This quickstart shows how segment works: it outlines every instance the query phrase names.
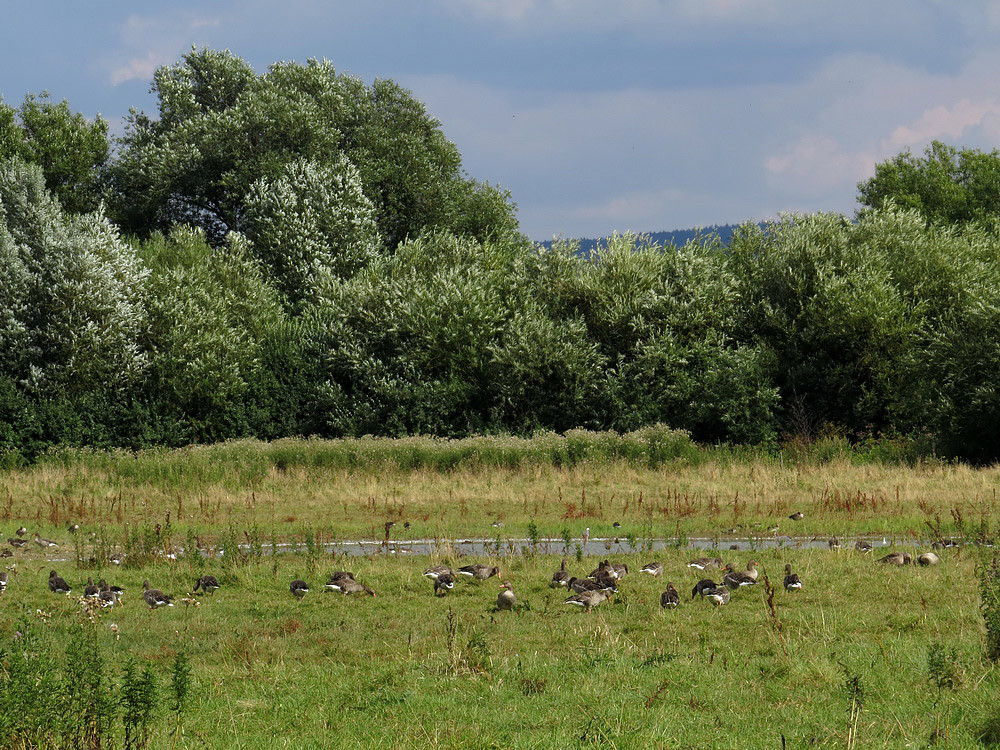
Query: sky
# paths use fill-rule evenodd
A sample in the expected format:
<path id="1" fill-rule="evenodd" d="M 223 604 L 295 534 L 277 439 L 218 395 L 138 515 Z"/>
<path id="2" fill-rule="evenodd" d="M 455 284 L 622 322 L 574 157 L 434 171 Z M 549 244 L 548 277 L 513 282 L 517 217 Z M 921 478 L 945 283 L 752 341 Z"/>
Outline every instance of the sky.
<path id="1" fill-rule="evenodd" d="M 175 0 L 164 3 L 117 0 L 11 1 L 0 29 L 0 97 L 10 105 L 44 90 L 90 117 L 101 114 L 119 134 L 129 107 L 157 114 L 149 86 L 155 68 L 175 63 L 192 46 L 231 50 L 263 72 L 272 61 L 326 58 L 339 70 L 367 81 L 389 77 L 412 91 L 460 150 L 467 175 L 511 191 L 523 232 L 533 239 L 607 236 L 616 231 L 652 232 L 772 218 L 787 212 L 855 212 L 857 183 L 873 174 L 875 164 L 907 149 L 919 154 L 931 140 L 990 150 L 1000 145 L 1000 0 L 496 0 Z"/>

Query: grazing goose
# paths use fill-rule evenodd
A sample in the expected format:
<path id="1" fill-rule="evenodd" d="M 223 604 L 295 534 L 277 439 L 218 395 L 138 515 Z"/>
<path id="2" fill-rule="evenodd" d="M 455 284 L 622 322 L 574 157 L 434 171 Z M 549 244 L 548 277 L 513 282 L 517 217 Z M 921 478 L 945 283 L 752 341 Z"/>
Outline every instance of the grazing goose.
<path id="1" fill-rule="evenodd" d="M 509 581 L 505 581 L 501 587 L 501 591 L 497 599 L 497 606 L 499 610 L 512 610 L 516 602 L 516 597 L 513 591 L 512 585 Z"/>
<path id="2" fill-rule="evenodd" d="M 901 552 L 894 552 L 886 555 L 878 560 L 877 562 L 889 565 L 895 565 L 899 566 L 912 564 L 912 558 L 909 554 Z"/>
<path id="3" fill-rule="evenodd" d="M 789 516 L 789 520 L 798 521 L 803 519 L 805 514 L 800 511 L 797 511 Z"/>
<path id="4" fill-rule="evenodd" d="M 376 596 L 375 592 L 367 586 L 357 581 L 353 578 L 338 578 L 339 586 L 339 590 L 345 595 L 364 593 L 373 597 Z"/>
<path id="5" fill-rule="evenodd" d="M 345 586 L 348 582 L 355 581 L 353 573 L 346 571 L 334 571 L 325 585 L 325 590 L 330 591 L 339 591 L 343 592 Z"/>
<path id="6" fill-rule="evenodd" d="M 72 534 L 77 532 L 80 528 L 79 524 L 73 523 L 68 526 L 67 531 L 67 532 Z"/>
<path id="7" fill-rule="evenodd" d="M 51 592 L 55 593 L 64 594 L 71 592 L 72 589 L 63 578 L 59 576 L 55 570 L 51 570 L 49 576 L 48 585 Z"/>
<path id="8" fill-rule="evenodd" d="M 855 545 L 856 550 L 862 553 L 870 553 L 873 547 L 871 543 L 864 540 L 858 540 Z"/>
<path id="9" fill-rule="evenodd" d="M 291 581 L 289 586 L 291 593 L 296 597 L 300 599 L 306 595 L 310 590 L 308 585 L 305 581 L 298 579 Z"/>
<path id="10" fill-rule="evenodd" d="M 629 571 L 627 564 L 612 564 L 611 568 L 614 572 L 616 579 L 621 579 L 628 575 Z"/>
<path id="11" fill-rule="evenodd" d="M 790 563 L 785 566 L 786 574 L 784 578 L 783 584 L 786 591 L 794 591 L 802 589 L 802 584 L 798 575 L 793 573 L 791 567 Z"/>
<path id="12" fill-rule="evenodd" d="M 605 578 L 595 581 L 588 579 L 581 579 L 573 577 L 568 583 L 568 588 L 578 593 L 583 593 L 589 591 L 616 591 L 617 587 L 614 579 L 609 578 Z"/>
<path id="13" fill-rule="evenodd" d="M 26 527 L 22 526 L 16 530 L 15 534 L 19 537 L 23 537 L 27 532 L 27 531 Z"/>
<path id="14" fill-rule="evenodd" d="M 917 557 L 917 562 L 922 566 L 928 566 L 940 564 L 940 560 L 939 556 L 932 552 L 928 553 L 923 553 Z"/>
<path id="15" fill-rule="evenodd" d="M 458 569 L 458 574 L 467 576 L 479 580 L 486 580 L 493 576 L 499 576 L 500 569 L 483 564 L 471 564 L 473 565 L 464 566 Z"/>
<path id="16" fill-rule="evenodd" d="M 597 568 L 592 571 L 587 577 L 591 579 L 608 578 L 618 579 L 618 572 L 615 567 L 607 560 L 605 560 L 600 562 Z"/>
<path id="17" fill-rule="evenodd" d="M 688 562 L 686 566 L 700 570 L 707 570 L 713 568 L 722 568 L 722 563 L 721 559 L 717 558 L 702 557 Z"/>
<path id="18" fill-rule="evenodd" d="M 570 575 L 566 570 L 566 559 L 563 557 L 560 567 L 553 575 L 549 586 L 555 588 L 560 587 L 567 587 L 570 579 Z"/>
<path id="19" fill-rule="evenodd" d="M 118 603 L 118 599 L 114 592 L 110 588 L 105 585 L 100 591 L 98 595 L 98 600 L 102 608 L 112 608 Z"/>
<path id="20" fill-rule="evenodd" d="M 588 613 L 594 607 L 599 605 L 608 599 L 610 594 L 604 591 L 586 591 L 567 598 L 563 603 L 583 607 Z"/>
<path id="21" fill-rule="evenodd" d="M 639 572 L 648 574 L 655 577 L 661 575 L 663 570 L 663 565 L 659 562 L 651 562 L 641 568 Z"/>
<path id="22" fill-rule="evenodd" d="M 723 579 L 724 586 L 734 590 L 741 587 L 755 585 L 757 582 L 756 578 L 748 571 L 738 571 L 734 570 L 731 564 L 726 567 L 727 571 Z"/>
<path id="23" fill-rule="evenodd" d="M 29 543 L 29 540 L 17 538 L 9 538 L 8 543 L 12 546 L 16 548 L 22 548 Z"/>
<path id="24" fill-rule="evenodd" d="M 680 603 L 679 594 L 672 583 L 668 583 L 665 591 L 661 595 L 660 600 L 661 608 L 665 608 L 669 609 L 676 608 Z"/>
<path id="25" fill-rule="evenodd" d="M 3 594 L 8 584 L 8 573 L 5 571 L 0 571 L 0 594 Z"/>
<path id="26" fill-rule="evenodd" d="M 47 548 L 57 547 L 60 545 L 58 543 L 52 540 L 43 538 L 36 532 L 33 537 L 34 543 L 40 547 Z"/>
<path id="27" fill-rule="evenodd" d="M 423 576 L 431 578 L 432 580 L 436 580 L 439 576 L 444 574 L 453 575 L 453 571 L 450 567 L 443 565 L 437 565 L 429 568 L 423 572 Z"/>
<path id="28" fill-rule="evenodd" d="M 101 588 L 93 582 L 92 577 L 88 577 L 84 592 L 84 596 L 88 598 L 98 598 Z"/>
<path id="29" fill-rule="evenodd" d="M 841 544 L 839 540 L 835 535 L 828 540 L 828 545 L 829 549 L 833 550 L 837 550 L 841 549 Z"/>
<path id="30" fill-rule="evenodd" d="M 104 579 L 99 579 L 98 585 L 102 591 L 107 588 L 112 593 L 117 601 L 121 603 L 125 590 L 117 585 L 108 585 Z"/>
<path id="31" fill-rule="evenodd" d="M 698 581 L 695 585 L 692 591 L 692 600 L 698 595 L 705 597 L 707 591 L 718 588 L 718 584 L 712 580 L 706 578 Z"/>
<path id="32" fill-rule="evenodd" d="M 434 596 L 444 596 L 448 591 L 454 587 L 455 580 L 453 574 L 450 572 L 439 574 L 434 580 Z"/>
<path id="33" fill-rule="evenodd" d="M 198 592 L 199 588 L 204 592 L 214 596 L 214 592 L 220 588 L 220 586 L 216 577 L 212 575 L 202 575 L 196 582 L 193 591 Z"/>
<path id="34" fill-rule="evenodd" d="M 940 539 L 931 544 L 933 548 L 951 548 L 960 546 L 958 541 L 951 539 Z"/>
<path id="35" fill-rule="evenodd" d="M 143 582 L 144 591 L 143 598 L 151 610 L 152 609 L 167 606 L 173 607 L 172 597 L 165 594 L 161 590 L 151 588 L 148 580 Z"/>
<path id="36" fill-rule="evenodd" d="M 721 606 L 727 604 L 730 600 L 731 595 L 729 589 L 725 587 L 719 587 L 705 591 L 704 597 L 710 601 L 715 606 Z"/>

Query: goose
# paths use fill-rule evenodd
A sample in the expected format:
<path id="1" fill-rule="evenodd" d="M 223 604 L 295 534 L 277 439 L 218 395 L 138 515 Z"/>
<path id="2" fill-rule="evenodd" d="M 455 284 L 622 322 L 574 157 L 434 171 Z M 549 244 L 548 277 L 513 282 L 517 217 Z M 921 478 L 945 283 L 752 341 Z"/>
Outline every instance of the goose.
<path id="1" fill-rule="evenodd" d="M 705 591 L 704 597 L 717 607 L 727 604 L 730 600 L 730 591 L 725 587 L 719 587 Z"/>
<path id="2" fill-rule="evenodd" d="M 26 527 L 22 526 L 15 531 L 16 536 L 21 537 L 23 537 L 27 532 L 27 531 Z"/>
<path id="3" fill-rule="evenodd" d="M 594 607 L 599 605 L 608 599 L 610 594 L 604 591 L 586 591 L 567 598 L 563 603 L 583 607 L 588 613 Z"/>
<path id="4" fill-rule="evenodd" d="M 105 585 L 100 591 L 98 595 L 98 600 L 102 608 L 112 608 L 118 603 L 118 599 L 114 592 L 110 588 Z"/>
<path id="5" fill-rule="evenodd" d="M 431 578 L 432 580 L 436 580 L 439 576 L 444 574 L 453 575 L 453 571 L 450 567 L 443 565 L 437 565 L 429 568 L 423 572 L 423 576 Z"/>
<path id="6" fill-rule="evenodd" d="M 34 543 L 40 547 L 45 548 L 57 547 L 60 545 L 58 543 L 52 540 L 43 538 L 36 532 L 33 537 Z"/>
<path id="7" fill-rule="evenodd" d="M 79 524 L 73 523 L 68 526 L 67 531 L 67 532 L 72 534 L 77 532 L 80 528 Z"/>
<path id="8" fill-rule="evenodd" d="M 8 543 L 12 546 L 16 548 L 22 548 L 29 543 L 29 540 L 17 538 L 9 538 Z"/>
<path id="9" fill-rule="evenodd" d="M 833 550 L 837 550 L 841 549 L 841 544 L 839 540 L 835 535 L 828 540 L 828 545 L 829 549 Z"/>
<path id="10" fill-rule="evenodd" d="M 648 574 L 655 577 L 661 575 L 663 568 L 662 562 L 651 562 L 641 568 L 639 572 Z"/>
<path id="11" fill-rule="evenodd" d="M 614 578 L 621 579 L 628 575 L 629 571 L 627 564 L 612 564 L 611 568 L 614 573 Z"/>
<path id="12" fill-rule="evenodd" d="M 692 590 L 692 599 L 699 595 L 703 598 L 705 597 L 707 591 L 715 589 L 719 587 L 719 585 L 711 579 L 702 579 L 697 582 Z"/>
<path id="13" fill-rule="evenodd" d="M 84 592 L 84 596 L 88 598 L 98 598 L 101 588 L 93 582 L 92 577 L 88 577 Z"/>
<path id="14" fill-rule="evenodd" d="M 509 581 L 505 581 L 501 587 L 501 591 L 497 599 L 497 608 L 500 610 L 512 610 L 516 602 L 516 597 L 513 591 L 512 585 Z"/>
<path id="15" fill-rule="evenodd" d="M 886 555 L 878 560 L 877 562 L 889 565 L 895 565 L 899 566 L 911 564 L 912 562 L 912 558 L 909 554 L 901 552 L 894 552 Z"/>
<path id="16" fill-rule="evenodd" d="M 13 552 L 8 548 L 0 549 L 0 558 L 8 558 L 13 556 Z"/>
<path id="17" fill-rule="evenodd" d="M 339 578 L 339 590 L 345 595 L 360 593 L 364 593 L 373 597 L 377 596 L 370 587 L 359 582 L 352 578 Z"/>
<path id="18" fill-rule="evenodd" d="M 172 597 L 165 594 L 161 590 L 151 588 L 147 579 L 143 584 L 144 591 L 143 598 L 151 610 L 152 609 L 167 606 L 173 607 Z"/>
<path id="19" fill-rule="evenodd" d="M 344 585 L 348 582 L 356 582 L 353 573 L 348 571 L 334 571 L 325 585 L 325 590 L 330 591 L 339 591 L 343 592 Z"/>
<path id="20" fill-rule="evenodd" d="M 199 587 L 204 592 L 205 592 L 213 596 L 215 591 L 219 589 L 220 585 L 217 579 L 214 575 L 202 575 L 196 582 L 193 591 L 198 591 Z"/>
<path id="21" fill-rule="evenodd" d="M 569 573 L 566 570 L 566 559 L 563 557 L 560 568 L 553 574 L 550 584 L 550 587 L 556 588 L 561 587 L 567 587 L 570 577 Z"/>
<path id="22" fill-rule="evenodd" d="M 498 567 L 493 567 L 483 564 L 471 564 L 473 565 L 464 566 L 458 569 L 458 574 L 467 576 L 479 580 L 485 580 L 493 576 L 499 576 L 500 571 Z"/>
<path id="23" fill-rule="evenodd" d="M 668 583 L 666 590 L 662 592 L 660 599 L 661 608 L 671 609 L 677 607 L 680 601 L 678 593 L 672 583 Z"/>
<path id="24" fill-rule="evenodd" d="M 686 566 L 700 570 L 707 570 L 711 568 L 722 568 L 722 563 L 721 559 L 717 558 L 702 557 L 688 562 Z"/>
<path id="25" fill-rule="evenodd" d="M 8 584 L 8 573 L 5 571 L 0 571 L 0 594 L 4 593 Z"/>
<path id="26" fill-rule="evenodd" d="M 730 589 L 735 590 L 741 587 L 755 585 L 758 581 L 747 571 L 738 571 L 734 570 L 731 564 L 726 567 L 727 572 L 723 579 L 723 584 Z"/>
<path id="27" fill-rule="evenodd" d="M 786 574 L 784 578 L 783 584 L 786 591 L 793 591 L 800 590 L 802 586 L 801 580 L 797 574 L 793 574 L 790 563 L 785 566 Z"/>
<path id="28" fill-rule="evenodd" d="M 589 542 L 590 538 L 590 527 L 586 527 L 581 537 L 582 544 L 584 548 L 585 548 Z"/>
<path id="29" fill-rule="evenodd" d="M 51 592 L 55 593 L 64 594 L 71 592 L 72 589 L 63 578 L 59 576 L 55 570 L 51 570 L 49 576 L 48 585 Z"/>
<path id="30" fill-rule="evenodd" d="M 453 574 L 450 572 L 439 574 L 434 580 L 434 596 L 443 596 L 454 587 L 455 580 Z"/>
<path id="31" fill-rule="evenodd" d="M 605 578 L 595 581 L 588 579 L 581 579 L 573 577 L 568 583 L 568 588 L 578 593 L 583 593 L 587 591 L 616 591 L 617 589 L 614 579 L 609 578 Z"/>
<path id="32" fill-rule="evenodd" d="M 111 591 L 111 592 L 119 603 L 121 602 L 125 591 L 124 589 L 116 585 L 109 585 L 102 579 L 98 581 L 98 585 L 102 590 L 107 589 Z"/>
<path id="33" fill-rule="evenodd" d="M 932 547 L 940 549 L 958 547 L 960 543 L 955 540 L 951 539 L 940 539 L 932 543 Z"/>
<path id="34" fill-rule="evenodd" d="M 922 566 L 928 566 L 940 564 L 940 560 L 939 556 L 932 552 L 924 553 L 917 557 L 917 562 Z"/>
<path id="35" fill-rule="evenodd" d="M 863 540 L 858 540 L 855 545 L 856 550 L 862 553 L 870 553 L 872 550 L 872 545 L 870 542 Z"/>
<path id="36" fill-rule="evenodd" d="M 296 597 L 300 599 L 310 590 L 308 585 L 305 581 L 298 579 L 291 581 L 289 586 L 291 593 Z"/>
<path id="37" fill-rule="evenodd" d="M 789 520 L 798 521 L 804 519 L 804 512 L 798 511 L 789 516 Z"/>

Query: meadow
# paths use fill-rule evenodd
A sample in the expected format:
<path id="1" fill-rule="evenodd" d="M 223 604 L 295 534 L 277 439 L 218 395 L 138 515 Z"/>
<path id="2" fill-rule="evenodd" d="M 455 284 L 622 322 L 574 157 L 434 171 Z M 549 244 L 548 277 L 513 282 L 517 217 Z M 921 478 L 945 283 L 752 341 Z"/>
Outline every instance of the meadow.
<path id="1" fill-rule="evenodd" d="M 379 460 L 333 460 L 358 445 L 305 441 L 236 444 L 140 454 L 62 454 L 4 474 L 0 480 L 0 530 L 6 540 L 20 524 L 62 543 L 49 551 L 29 545 L 0 562 L 11 582 L 0 599 L 1 729 L 10 730 L 14 713 L 30 724 L 33 688 L 65 693 L 81 652 L 103 668 L 109 691 L 130 663 L 149 670 L 159 684 L 146 747 L 307 748 L 345 747 L 562 748 L 988 747 L 1000 742 L 1000 679 L 985 652 L 990 644 L 980 604 L 987 548 L 972 545 L 940 550 L 941 565 L 890 567 L 850 548 L 798 548 L 796 539 L 882 535 L 908 553 L 926 551 L 934 538 L 987 538 L 994 523 L 997 470 L 945 463 L 896 464 L 862 459 L 849 452 L 744 456 L 704 450 L 650 459 L 591 450 L 571 461 L 511 454 L 504 464 L 470 456 L 468 443 L 416 439 L 378 442 Z M 588 613 L 562 603 L 567 594 L 548 585 L 563 552 L 574 575 L 587 575 L 601 558 L 575 549 L 584 527 L 593 535 L 632 540 L 637 551 L 610 545 L 608 557 L 631 568 L 616 597 Z M 716 554 L 742 568 L 751 557 L 761 562 L 762 580 L 718 609 L 690 593 L 701 574 L 685 562 L 704 553 L 685 546 L 694 535 L 718 538 Z M 435 554 L 330 555 L 323 544 L 358 536 L 381 540 L 389 520 L 391 543 L 405 547 L 407 536 L 440 540 Z M 501 568 L 501 578 L 460 582 L 444 597 L 435 597 L 423 570 L 433 564 L 462 565 L 483 561 Z M 76 600 L 88 575 L 126 588 L 125 606 L 88 614 Z M 13 660 L 28 647 L 46 655 L 55 677 L 12 688 Z M 348 569 L 376 592 L 375 598 L 323 592 L 323 584 L 334 569 Z M 459 558 L 446 541 L 477 536 L 499 539 L 492 555 Z M 141 600 L 143 580 L 176 597 L 172 608 L 149 610 Z M 170 687 L 180 656 L 190 668 L 190 689 L 178 708 Z M 495 609 L 501 580 L 511 580 L 519 602 L 514 612 Z M 222 586 L 212 597 L 189 594 L 202 573 L 216 574 Z M 570 540 L 519 550 L 504 541 L 536 535 Z M 75 587 L 69 596 L 51 594 L 45 583 L 52 568 Z M 681 591 L 680 607 L 662 611 L 658 597 L 669 580 Z M 790 563 L 805 585 L 798 593 L 781 589 L 784 565 Z M 311 583 L 312 591 L 299 601 L 287 589 L 295 577 Z M 651 559 L 665 564 L 662 579 L 636 572 Z M 730 540 L 760 538 L 755 551 L 729 551 Z M 102 746 L 128 746 L 118 725 Z M 57 740 L 37 738 L 10 747 L 50 747 Z M 647 551 L 652 538 L 670 537 L 670 548 Z M 271 542 L 292 544 L 287 554 L 267 554 Z M 786 534 L 793 536 L 779 549 L 762 543 Z"/>

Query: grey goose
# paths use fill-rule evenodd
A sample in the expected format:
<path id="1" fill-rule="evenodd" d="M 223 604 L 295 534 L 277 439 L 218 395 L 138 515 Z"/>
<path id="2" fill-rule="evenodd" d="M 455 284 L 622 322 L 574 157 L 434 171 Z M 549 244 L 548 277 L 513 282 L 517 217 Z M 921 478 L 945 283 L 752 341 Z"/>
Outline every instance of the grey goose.
<path id="1" fill-rule="evenodd" d="M 168 606 L 173 607 L 172 597 L 165 594 L 160 590 L 151 588 L 148 580 L 143 582 L 144 593 L 143 591 L 143 598 L 150 609 L 154 609 Z"/>
<path id="2" fill-rule="evenodd" d="M 670 609 L 675 608 L 679 605 L 680 601 L 679 595 L 673 583 L 668 583 L 666 589 L 662 593 L 660 599 L 660 604 L 661 608 Z"/>
<path id="3" fill-rule="evenodd" d="M 54 593 L 65 594 L 70 593 L 72 589 L 63 578 L 59 576 L 55 570 L 51 570 L 49 575 L 48 584 L 50 591 Z"/>
<path id="4" fill-rule="evenodd" d="M 501 591 L 497 599 L 497 608 L 500 610 L 512 610 L 516 602 L 516 597 L 513 591 L 512 585 L 509 581 L 505 581 L 501 587 Z"/>

